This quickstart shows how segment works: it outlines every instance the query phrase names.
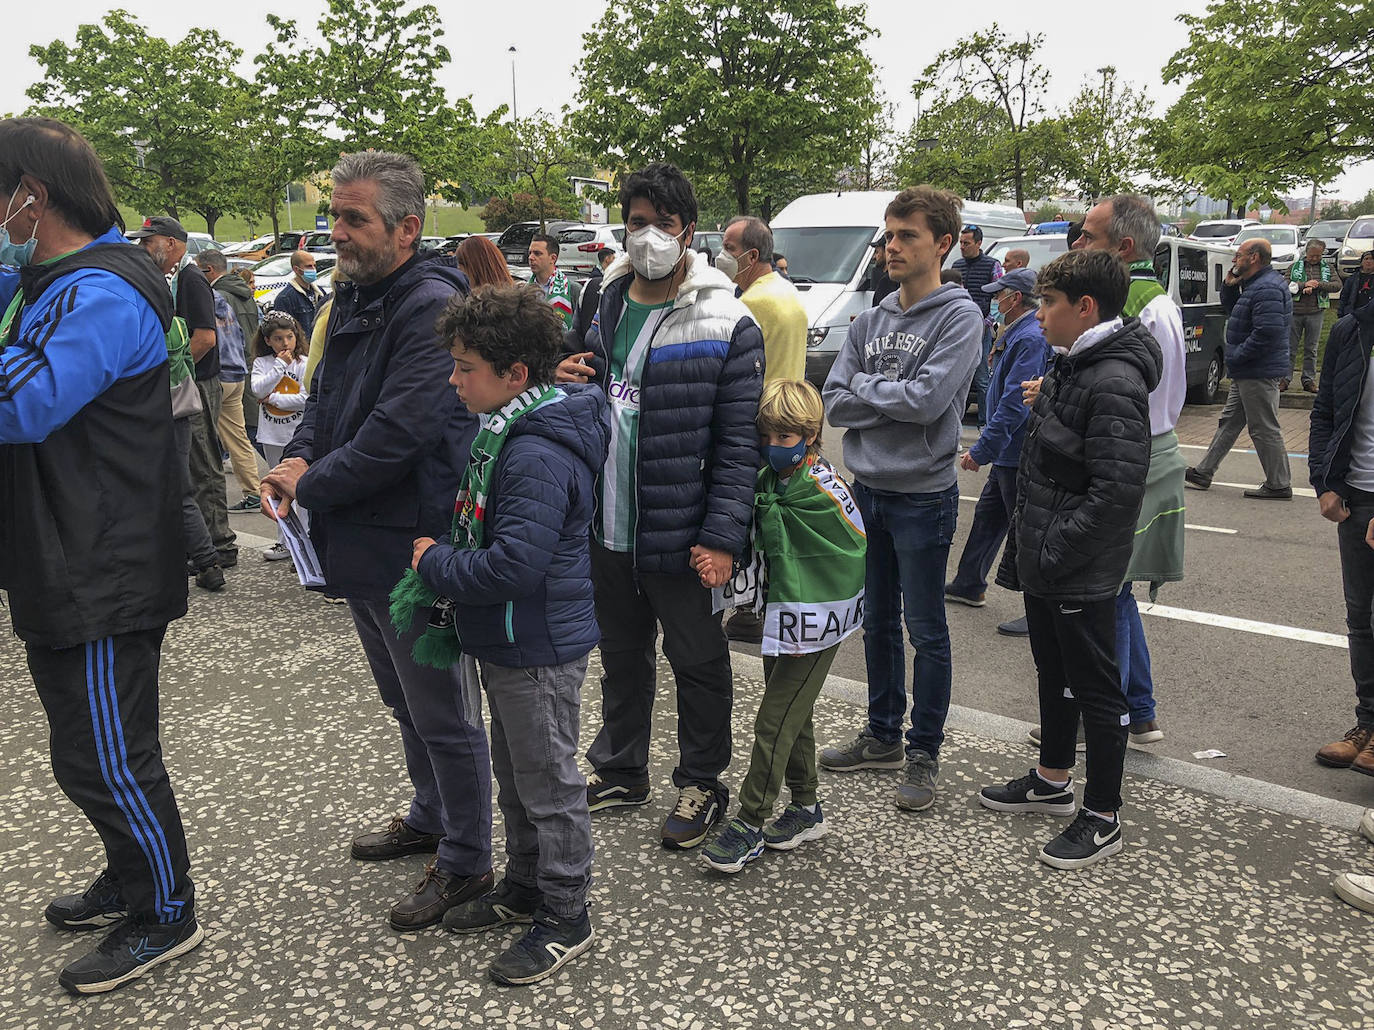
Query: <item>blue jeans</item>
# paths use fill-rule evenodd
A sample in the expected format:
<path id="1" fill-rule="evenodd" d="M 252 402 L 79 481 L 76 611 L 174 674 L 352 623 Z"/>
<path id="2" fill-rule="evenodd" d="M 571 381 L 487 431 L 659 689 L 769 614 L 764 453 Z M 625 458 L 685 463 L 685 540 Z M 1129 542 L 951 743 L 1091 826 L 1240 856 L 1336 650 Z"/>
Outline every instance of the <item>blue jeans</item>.
<path id="1" fill-rule="evenodd" d="M 1120 670 L 1122 686 L 1132 723 L 1146 722 L 1155 719 L 1155 709 L 1150 659 L 1137 604 L 1133 596 L 1131 583 L 1126 583 L 1116 599 L 1116 655 Z"/>
<path id="2" fill-rule="evenodd" d="M 1017 467 L 993 464 L 988 467 L 988 479 L 974 509 L 973 523 L 958 565 L 954 579 L 950 585 L 954 593 L 963 596 L 978 596 L 986 591 L 988 574 L 1008 531 L 1010 515 L 1015 505 Z"/>
<path id="3" fill-rule="evenodd" d="M 869 688 L 869 733 L 879 741 L 891 744 L 901 739 L 906 707 L 903 620 L 915 653 L 912 674 L 911 728 L 906 732 L 906 754 L 920 750 L 935 758 L 944 739 L 943 729 L 951 698 L 952 663 L 943 592 L 948 556 L 957 521 L 958 485 L 938 493 L 904 494 L 875 491 L 858 482 L 853 489 L 865 524 L 867 538 L 864 642 Z"/>

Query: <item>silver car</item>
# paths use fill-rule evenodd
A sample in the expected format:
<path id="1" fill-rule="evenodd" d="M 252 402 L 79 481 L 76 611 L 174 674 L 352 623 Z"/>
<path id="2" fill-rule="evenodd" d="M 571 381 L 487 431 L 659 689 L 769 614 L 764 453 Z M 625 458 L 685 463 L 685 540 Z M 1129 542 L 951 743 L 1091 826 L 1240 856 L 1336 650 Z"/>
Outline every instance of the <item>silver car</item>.
<path id="1" fill-rule="evenodd" d="M 1353 220 L 1339 250 L 1337 258 L 1337 268 L 1341 277 L 1345 278 L 1355 274 L 1358 270 L 1362 255 L 1367 251 L 1374 249 L 1374 215 L 1366 215 Z"/>

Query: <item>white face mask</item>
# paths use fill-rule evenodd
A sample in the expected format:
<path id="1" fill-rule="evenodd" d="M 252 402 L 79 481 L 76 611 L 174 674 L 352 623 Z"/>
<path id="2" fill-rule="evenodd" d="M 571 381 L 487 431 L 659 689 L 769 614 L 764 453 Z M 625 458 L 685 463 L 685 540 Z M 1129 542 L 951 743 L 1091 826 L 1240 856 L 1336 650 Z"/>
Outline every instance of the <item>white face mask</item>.
<path id="1" fill-rule="evenodd" d="M 625 248 L 635 272 L 646 280 L 661 280 L 671 275 L 685 254 L 685 249 L 679 240 L 687 232 L 686 228 L 676 236 L 672 236 L 655 226 L 651 225 L 626 235 Z"/>
<path id="2" fill-rule="evenodd" d="M 737 281 L 739 275 L 741 271 L 738 259 L 727 251 L 723 251 L 715 257 L 715 267 L 733 281 Z M 746 268 L 752 267 L 756 262 L 751 262 Z"/>

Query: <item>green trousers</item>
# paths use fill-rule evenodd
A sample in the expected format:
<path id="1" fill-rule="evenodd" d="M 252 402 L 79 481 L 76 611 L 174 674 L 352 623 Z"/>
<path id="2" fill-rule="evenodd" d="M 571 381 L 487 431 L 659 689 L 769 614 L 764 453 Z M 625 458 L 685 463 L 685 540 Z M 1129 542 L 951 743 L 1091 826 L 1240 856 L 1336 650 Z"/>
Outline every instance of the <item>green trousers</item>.
<path id="1" fill-rule="evenodd" d="M 834 646 L 819 653 L 764 657 L 765 689 L 755 723 L 755 736 L 749 767 L 739 791 L 739 817 L 752 826 L 761 827 L 770 819 L 784 779 L 795 803 L 808 806 L 815 803 L 818 783 L 815 742 L 812 718 L 813 709 L 839 646 Z"/>

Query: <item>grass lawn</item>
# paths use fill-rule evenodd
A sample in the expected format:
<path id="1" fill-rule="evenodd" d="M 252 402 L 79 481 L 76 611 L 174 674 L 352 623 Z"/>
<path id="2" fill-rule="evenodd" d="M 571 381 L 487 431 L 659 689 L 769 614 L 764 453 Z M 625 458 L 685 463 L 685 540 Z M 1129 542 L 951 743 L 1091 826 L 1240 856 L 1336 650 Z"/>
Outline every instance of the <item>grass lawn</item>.
<path id="1" fill-rule="evenodd" d="M 434 206 L 427 211 L 423 234 L 437 236 L 485 231 L 480 208 L 469 208 Z M 246 220 L 239 216 L 224 216 L 217 222 L 215 237 L 221 244 L 245 240 L 270 232 L 270 222 L 262 220 L 257 223 L 257 233 L 252 232 Z M 294 205 L 292 223 L 297 230 L 314 226 L 314 211 L 305 205 Z M 181 220 L 183 225 L 189 232 L 206 232 L 206 225 L 203 219 L 194 213 L 185 212 Z M 120 212 L 129 228 L 142 224 L 143 216 L 130 207 L 120 206 Z M 283 230 L 290 228 L 283 210 L 279 227 Z"/>

